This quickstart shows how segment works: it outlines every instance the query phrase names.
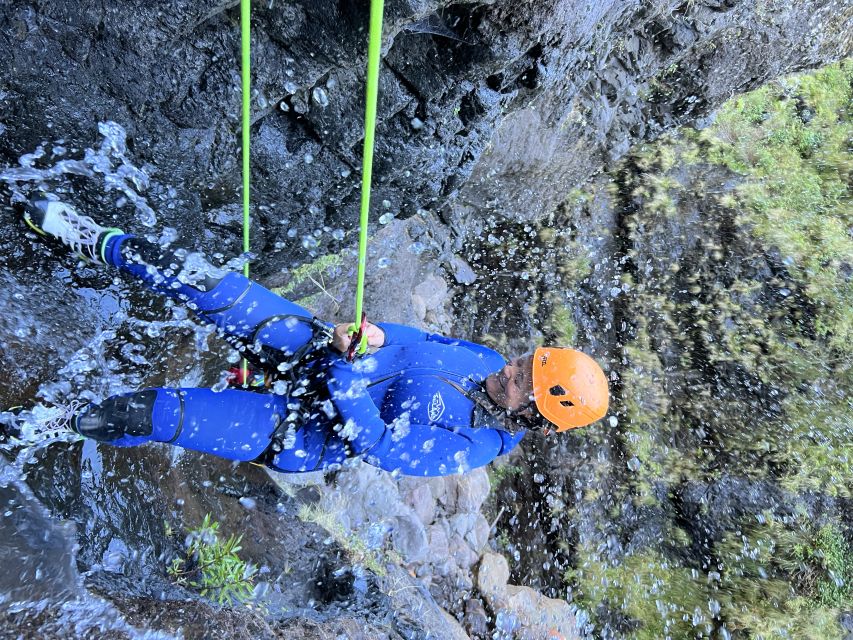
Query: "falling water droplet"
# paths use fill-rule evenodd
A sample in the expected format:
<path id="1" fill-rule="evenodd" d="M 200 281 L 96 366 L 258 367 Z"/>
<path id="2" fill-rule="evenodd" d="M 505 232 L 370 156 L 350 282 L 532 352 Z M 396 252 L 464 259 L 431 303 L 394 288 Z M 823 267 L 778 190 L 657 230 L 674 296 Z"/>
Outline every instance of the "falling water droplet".
<path id="1" fill-rule="evenodd" d="M 329 104 L 329 99 L 327 94 L 325 90 L 321 87 L 315 87 L 312 92 L 312 98 L 315 103 L 319 106 L 323 108 L 327 107 Z"/>

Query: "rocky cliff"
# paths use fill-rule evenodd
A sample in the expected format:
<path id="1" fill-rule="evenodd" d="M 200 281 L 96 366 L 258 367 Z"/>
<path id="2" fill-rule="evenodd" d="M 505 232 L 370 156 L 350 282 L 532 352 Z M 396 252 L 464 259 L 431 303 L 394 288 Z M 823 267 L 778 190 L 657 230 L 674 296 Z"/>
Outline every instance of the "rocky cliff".
<path id="1" fill-rule="evenodd" d="M 578 343 L 606 362 L 614 383 L 614 412 L 603 428 L 555 439 L 532 436 L 508 463 L 469 478 L 427 483 L 400 482 L 362 467 L 300 484 L 273 485 L 261 472 L 155 446 L 132 452 L 57 443 L 3 475 L 15 543 L 8 554 L 33 588 L 6 591 L 3 622 L 12 635 L 67 637 L 135 637 L 142 633 L 304 638 L 355 638 L 570 637 L 576 630 L 613 637 L 681 633 L 685 614 L 692 633 L 762 633 L 720 593 L 789 603 L 779 611 L 822 611 L 828 630 L 841 611 L 826 579 L 828 549 L 842 549 L 849 488 L 843 434 L 848 370 L 841 336 L 849 334 L 849 298 L 833 293 L 850 278 L 846 245 L 829 247 L 813 261 L 797 237 L 772 235 L 774 216 L 743 219 L 756 210 L 744 173 L 766 181 L 784 164 L 762 165 L 760 124 L 772 116 L 771 98 L 714 135 L 627 152 L 684 124 L 707 126 L 726 99 L 793 71 L 821 66 L 851 55 L 853 4 L 838 1 L 776 2 L 771 0 L 387 2 L 374 193 L 376 227 L 367 305 L 374 317 L 426 326 L 521 352 L 543 337 Z M 196 245 L 225 259 L 239 252 L 239 32 L 237 2 L 162 3 L 11 0 L 0 11 L 0 159 L 17 177 L 5 186 L 26 191 L 28 172 L 89 154 L 88 179 L 70 165 L 50 175 L 45 186 L 126 229 Z M 367 4 L 270 0 L 253 6 L 253 274 L 329 317 L 348 318 L 359 175 Z M 146 385 L 214 384 L 232 354 L 180 312 L 120 280 L 22 239 L 5 196 L 1 216 L 3 406 L 99 397 Z M 245 554 L 260 566 L 264 610 L 220 609 L 169 579 L 164 567 L 181 548 L 176 532 L 195 527 L 210 512 L 228 532 L 246 532 Z M 819 99 L 799 88 L 781 97 L 802 123 Z M 797 155 L 819 154 L 823 142 L 797 129 Z M 824 429 L 812 429 L 802 405 L 815 396 Z M 738 575 L 761 581 L 770 565 L 773 581 L 756 595 Z M 109 130 L 103 147 L 105 121 L 127 129 L 126 145 Z M 803 602 L 785 598 L 782 583 L 792 577 Z M 763 540 L 783 551 L 754 563 Z M 812 438 L 837 456 L 790 444 Z M 769 196 L 763 214 L 794 206 Z M 21 533 L 46 530 L 49 545 Z M 800 181 L 795 190 L 813 194 L 813 182 Z M 802 235 L 818 238 L 817 222 Z"/>
<path id="2" fill-rule="evenodd" d="M 553 210 L 566 192 L 624 154 L 632 143 L 657 136 L 676 125 L 700 121 L 733 94 L 754 88 L 784 73 L 825 64 L 850 53 L 852 12 L 849 3 L 823 0 L 796 3 L 722 0 L 581 2 L 577 0 L 473 3 L 427 0 L 388 2 L 381 77 L 375 196 L 393 213 L 408 216 L 419 208 L 457 210 L 467 226 L 487 212 L 514 220 L 540 218 Z M 11 163 L 43 142 L 62 138 L 69 144 L 93 143 L 99 120 L 114 120 L 128 128 L 134 156 L 180 193 L 181 220 L 160 220 L 188 230 L 203 220 L 202 211 L 233 200 L 239 180 L 239 38 L 237 2 L 112 3 L 32 2 L 17 0 L 4 6 L 0 34 L 6 55 L 2 63 L 3 156 Z M 257 2 L 253 9 L 253 166 L 256 201 L 269 207 L 258 211 L 258 246 L 268 265 L 288 261 L 294 242 L 279 223 L 284 220 L 304 234 L 324 225 L 350 227 L 357 197 L 364 82 L 366 7 L 356 2 L 276 2 Z"/>

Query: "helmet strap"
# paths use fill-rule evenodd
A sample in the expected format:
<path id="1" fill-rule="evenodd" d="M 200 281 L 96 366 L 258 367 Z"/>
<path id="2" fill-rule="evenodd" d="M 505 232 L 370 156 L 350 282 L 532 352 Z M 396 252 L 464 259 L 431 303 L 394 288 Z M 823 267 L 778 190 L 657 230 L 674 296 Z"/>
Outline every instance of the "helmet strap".
<path id="1" fill-rule="evenodd" d="M 512 416 L 525 417 L 530 414 L 525 414 L 531 407 L 535 407 L 535 400 L 531 400 L 526 404 L 516 409 L 512 410 L 507 409 L 506 413 Z"/>

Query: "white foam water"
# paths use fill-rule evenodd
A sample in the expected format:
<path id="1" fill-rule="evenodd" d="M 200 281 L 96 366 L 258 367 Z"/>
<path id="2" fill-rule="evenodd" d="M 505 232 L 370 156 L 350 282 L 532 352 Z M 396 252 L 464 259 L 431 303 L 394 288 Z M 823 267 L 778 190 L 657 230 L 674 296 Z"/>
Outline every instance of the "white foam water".
<path id="1" fill-rule="evenodd" d="M 66 175 L 75 175 L 93 179 L 101 178 L 104 192 L 117 191 L 135 207 L 141 223 L 152 228 L 157 222 L 157 216 L 140 192 L 146 191 L 150 185 L 150 178 L 146 171 L 135 166 L 127 156 L 127 132 L 119 123 L 108 121 L 99 123 L 98 128 L 103 140 L 97 149 L 86 148 L 82 159 L 61 159 L 52 164 L 40 163 L 45 166 L 36 167 L 36 163 L 46 157 L 45 145 L 41 145 L 31 153 L 20 156 L 18 167 L 10 167 L 0 171 L 0 181 L 7 183 L 12 188 L 13 200 L 25 200 L 27 195 L 18 188 L 21 183 L 27 183 L 44 193 L 51 194 L 52 183 Z M 53 151 L 60 150 L 63 155 L 66 151 L 65 147 L 54 146 Z"/>

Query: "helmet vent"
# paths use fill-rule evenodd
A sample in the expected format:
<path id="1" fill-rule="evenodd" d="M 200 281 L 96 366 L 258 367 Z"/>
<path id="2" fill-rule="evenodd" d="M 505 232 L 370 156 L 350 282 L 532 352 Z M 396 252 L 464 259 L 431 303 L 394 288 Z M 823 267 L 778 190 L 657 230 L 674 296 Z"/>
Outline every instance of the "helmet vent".
<path id="1" fill-rule="evenodd" d="M 569 400 L 563 400 L 565 401 L 560 401 L 560 404 L 565 407 L 571 407 L 575 406 L 573 402 Z"/>
<path id="2" fill-rule="evenodd" d="M 561 396 L 566 395 L 565 389 L 559 385 L 554 385 L 549 389 L 549 393 L 554 396 Z"/>

